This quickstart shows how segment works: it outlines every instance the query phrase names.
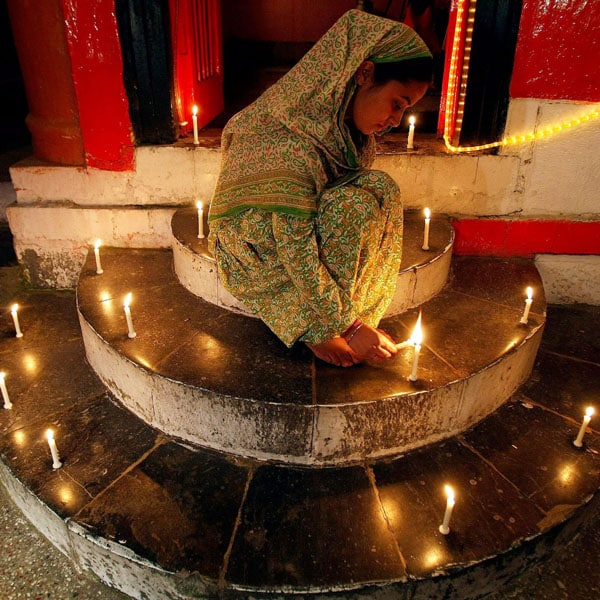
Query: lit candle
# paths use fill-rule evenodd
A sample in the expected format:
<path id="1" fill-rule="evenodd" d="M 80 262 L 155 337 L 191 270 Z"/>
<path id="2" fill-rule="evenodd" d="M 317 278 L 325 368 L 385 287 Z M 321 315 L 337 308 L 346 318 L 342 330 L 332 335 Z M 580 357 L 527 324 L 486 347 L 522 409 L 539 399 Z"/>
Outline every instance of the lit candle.
<path id="1" fill-rule="evenodd" d="M 103 272 L 102 265 L 101 267 L 100 254 L 99 250 L 101 243 L 101 239 L 97 239 L 94 245 L 94 249 L 96 265 L 96 273 L 98 274 L 102 274 Z"/>
<path id="2" fill-rule="evenodd" d="M 199 144 L 198 129 L 198 120 L 197 116 L 198 112 L 198 108 L 196 104 L 195 106 L 194 104 L 192 112 L 193 130 L 193 140 L 194 144 Z"/>
<path id="3" fill-rule="evenodd" d="M 527 324 L 528 320 L 528 316 L 531 308 L 533 291 L 532 287 L 527 287 L 526 290 L 527 297 L 525 301 L 525 306 L 523 314 L 520 321 L 521 324 Z"/>
<path id="4" fill-rule="evenodd" d="M 203 238 L 205 237 L 204 233 L 203 216 L 203 204 L 200 200 L 196 204 L 198 211 L 198 238 Z"/>
<path id="5" fill-rule="evenodd" d="M 447 498 L 446 508 L 442 524 L 439 526 L 439 530 L 443 535 L 447 535 L 450 531 L 449 524 L 452 513 L 455 503 L 454 492 L 451 486 L 445 485 L 445 490 Z"/>
<path id="6" fill-rule="evenodd" d="M 424 233 L 422 249 L 425 250 L 429 250 L 429 240 L 430 220 L 431 212 L 429 208 L 425 208 L 424 211 L 425 216 L 424 223 Z"/>
<path id="7" fill-rule="evenodd" d="M 53 469 L 57 469 L 62 467 L 62 465 L 54 437 L 53 431 L 51 429 L 47 429 L 46 435 L 49 447 L 51 452 L 53 463 Z"/>
<path id="8" fill-rule="evenodd" d="M 4 409 L 12 409 L 13 406 L 10 400 L 5 382 L 5 378 L 6 374 L 4 372 L 0 372 L 0 389 L 4 402 Z"/>
<path id="9" fill-rule="evenodd" d="M 23 337 L 23 334 L 20 328 L 20 326 L 18 314 L 18 308 L 19 308 L 18 304 L 13 304 L 11 309 L 11 313 L 13 320 L 16 333 L 16 337 L 19 338 Z"/>
<path id="10" fill-rule="evenodd" d="M 407 149 L 414 149 L 414 144 L 415 122 L 415 116 L 410 116 L 409 119 L 409 128 L 407 145 Z"/>
<path id="11" fill-rule="evenodd" d="M 413 357 L 412 370 L 408 380 L 413 381 L 413 382 L 417 380 L 417 373 L 419 357 L 421 348 L 422 338 L 423 338 L 421 324 L 421 312 L 420 312 L 414 329 L 410 339 L 413 345 Z"/>
<path id="12" fill-rule="evenodd" d="M 583 439 L 584 435 L 594 413 L 594 407 L 588 407 L 584 416 L 583 421 L 579 430 L 578 434 L 576 438 L 573 442 L 573 445 L 579 448 L 583 447 Z"/>
<path id="13" fill-rule="evenodd" d="M 128 338 L 135 338 L 137 334 L 134 329 L 133 326 L 130 308 L 131 298 L 132 300 L 132 294 L 128 293 L 125 298 L 124 303 L 124 310 L 126 318 L 128 329 Z"/>

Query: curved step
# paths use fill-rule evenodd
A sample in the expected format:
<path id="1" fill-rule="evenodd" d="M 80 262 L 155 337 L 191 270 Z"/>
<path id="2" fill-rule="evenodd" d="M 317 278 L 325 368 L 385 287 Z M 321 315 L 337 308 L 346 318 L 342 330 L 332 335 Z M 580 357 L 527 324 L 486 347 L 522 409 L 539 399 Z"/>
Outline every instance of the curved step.
<path id="1" fill-rule="evenodd" d="M 345 593 L 353 598 L 477 598 L 506 584 L 507 579 L 531 567 L 579 533 L 584 522 L 597 516 L 600 479 L 600 430 L 589 428 L 581 451 L 573 446 L 587 400 L 600 394 L 600 366 L 579 353 L 593 347 L 593 341 L 580 333 L 590 322 L 580 318 L 565 343 L 565 327 L 549 336 L 554 344 L 541 353 L 535 374 L 522 393 L 465 434 L 391 461 L 374 461 L 346 468 L 308 469 L 232 460 L 219 454 L 188 448 L 165 438 L 112 400 L 85 361 L 73 294 L 27 292 L 18 297 L 24 338 L 16 339 L 8 318 L 0 322 L 0 369 L 5 371 L 14 409 L 0 411 L 0 481 L 30 521 L 82 570 L 92 570 L 102 581 L 134 597 L 152 600 L 262 596 L 285 597 L 311 593 L 334 599 Z M 438 531 L 445 504 L 443 485 L 453 484 L 457 499 L 447 537 Z M 53 426 L 64 466 L 55 471 L 43 433 Z"/>
<path id="2" fill-rule="evenodd" d="M 423 238 L 423 219 L 421 214 L 414 211 L 405 211 L 405 219 L 402 267 L 398 275 L 396 293 L 385 316 L 393 316 L 419 305 L 433 297 L 443 288 L 449 271 L 454 237 L 454 231 L 448 218 L 442 215 L 434 217 L 431 224 L 428 251 L 422 250 Z M 218 276 L 214 259 L 209 251 L 206 238 L 198 239 L 198 223 L 197 210 L 193 208 L 183 208 L 176 211 L 172 218 L 173 237 L 172 242 L 174 268 L 180 283 L 193 294 L 213 304 L 249 316 L 253 316 L 251 312 L 223 287 Z M 208 233 L 208 221 L 205 213 L 204 231 Z"/>
<path id="3" fill-rule="evenodd" d="M 342 370 L 318 361 L 302 346 L 287 350 L 261 322 L 199 300 L 179 285 L 171 270 L 171 253 L 167 251 L 104 249 L 103 256 L 104 275 L 96 276 L 93 257 L 88 257 L 78 285 L 78 309 L 88 361 L 112 393 L 130 410 L 160 431 L 190 443 L 233 455 L 300 465 L 331 466 L 397 455 L 451 437 L 470 427 L 502 405 L 529 375 L 541 339 L 545 308 L 541 280 L 531 262 L 484 259 L 455 259 L 451 282 L 438 296 L 423 305 L 424 344 L 419 361 L 418 381 L 408 381 L 412 363 L 412 348 L 405 348 L 394 360 Z M 416 311 L 384 320 L 381 325 L 397 340 L 407 339 L 416 319 Z M 121 299 L 131 291 L 134 297 L 131 311 L 138 337 L 128 340 Z M 528 325 L 520 325 L 525 287 L 532 284 L 536 291 Z"/>

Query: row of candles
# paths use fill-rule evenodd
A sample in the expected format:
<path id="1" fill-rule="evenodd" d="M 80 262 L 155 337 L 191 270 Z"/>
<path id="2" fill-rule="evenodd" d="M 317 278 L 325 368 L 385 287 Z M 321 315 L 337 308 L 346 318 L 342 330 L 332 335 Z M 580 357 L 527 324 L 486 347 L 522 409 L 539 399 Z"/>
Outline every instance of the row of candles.
<path id="1" fill-rule="evenodd" d="M 194 105 L 192 109 L 192 117 L 193 139 L 193 143 L 198 146 L 199 142 L 198 115 L 198 106 Z M 416 121 L 416 117 L 412 114 L 409 118 L 409 125 L 407 143 L 407 149 L 411 150 L 414 149 L 415 125 Z"/>

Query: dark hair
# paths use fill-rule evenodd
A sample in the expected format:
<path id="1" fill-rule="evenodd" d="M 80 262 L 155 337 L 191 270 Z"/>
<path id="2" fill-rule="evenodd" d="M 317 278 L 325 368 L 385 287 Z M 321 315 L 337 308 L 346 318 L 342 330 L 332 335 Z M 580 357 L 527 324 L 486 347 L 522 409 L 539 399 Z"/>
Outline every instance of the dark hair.
<path id="1" fill-rule="evenodd" d="M 375 63 L 374 74 L 374 82 L 379 85 L 391 80 L 402 82 L 412 81 L 430 83 L 433 77 L 433 59 L 430 57 L 421 57 L 395 62 Z"/>

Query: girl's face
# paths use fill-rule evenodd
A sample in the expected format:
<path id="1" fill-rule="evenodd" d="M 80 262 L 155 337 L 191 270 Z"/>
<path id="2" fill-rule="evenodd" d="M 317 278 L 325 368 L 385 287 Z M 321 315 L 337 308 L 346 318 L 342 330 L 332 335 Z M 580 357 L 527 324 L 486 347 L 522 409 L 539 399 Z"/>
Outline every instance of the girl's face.
<path id="1" fill-rule="evenodd" d="M 355 93 L 350 114 L 356 128 L 365 135 L 384 131 L 389 128 L 398 126 L 406 109 L 412 106 L 425 95 L 428 88 L 428 83 L 414 81 L 402 82 L 391 80 L 383 84 L 375 84 L 373 75 L 374 67 L 373 62 L 367 61 L 357 70 L 356 79 L 358 87 Z"/>

